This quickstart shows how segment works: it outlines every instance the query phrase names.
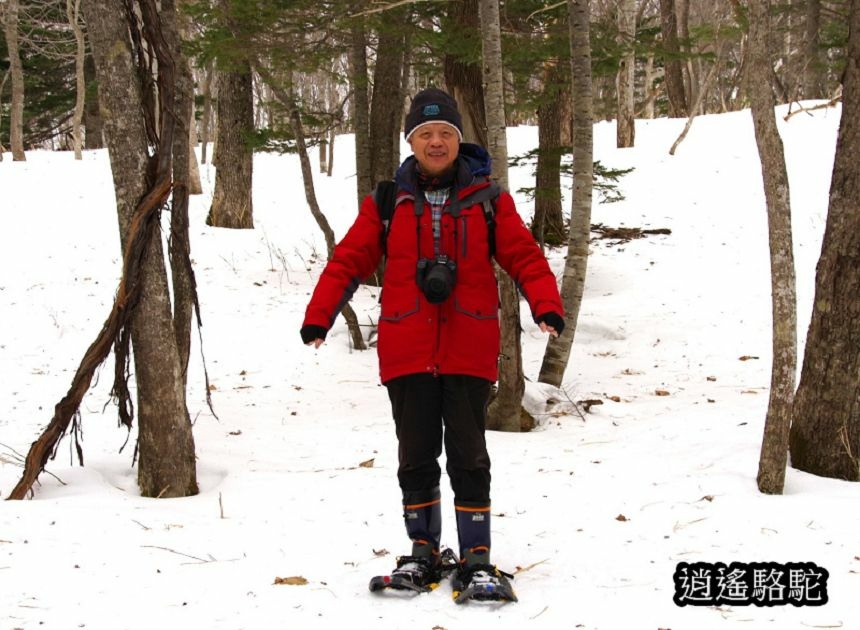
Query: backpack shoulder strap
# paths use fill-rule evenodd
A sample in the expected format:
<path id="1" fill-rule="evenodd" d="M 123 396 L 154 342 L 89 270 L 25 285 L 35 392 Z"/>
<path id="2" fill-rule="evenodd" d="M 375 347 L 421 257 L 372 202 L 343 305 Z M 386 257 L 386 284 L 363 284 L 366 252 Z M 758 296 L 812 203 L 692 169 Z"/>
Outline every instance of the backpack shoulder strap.
<path id="1" fill-rule="evenodd" d="M 486 199 L 482 201 L 483 210 L 488 232 L 488 247 L 489 257 L 492 258 L 495 254 L 495 228 L 496 224 L 495 219 L 495 206 L 498 196 Z"/>
<path id="2" fill-rule="evenodd" d="M 495 210 L 497 201 L 502 189 L 495 181 L 488 186 L 480 189 L 462 200 L 462 204 L 482 204 L 483 212 L 487 224 L 488 234 L 488 245 L 489 257 L 493 257 L 495 253 L 495 228 L 496 224 L 495 219 Z"/>
<path id="3" fill-rule="evenodd" d="M 377 183 L 373 196 L 376 204 L 380 219 L 383 225 L 383 231 L 381 235 L 383 252 L 387 256 L 387 240 L 390 227 L 390 223 L 394 212 L 398 185 L 392 180 L 385 180 Z"/>

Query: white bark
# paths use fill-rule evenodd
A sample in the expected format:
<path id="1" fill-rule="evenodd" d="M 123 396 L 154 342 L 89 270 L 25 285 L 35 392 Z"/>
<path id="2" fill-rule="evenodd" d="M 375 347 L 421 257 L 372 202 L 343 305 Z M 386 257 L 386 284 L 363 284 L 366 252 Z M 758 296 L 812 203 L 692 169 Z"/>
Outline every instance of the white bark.
<path id="1" fill-rule="evenodd" d="M 790 194 L 783 144 L 778 131 L 774 109 L 776 104 L 769 78 L 772 68 L 767 39 L 770 29 L 770 0 L 751 0 L 749 4 L 750 11 L 749 88 L 755 136 L 759 152 L 767 212 L 771 270 L 772 317 L 773 322 L 771 384 L 758 472 L 758 487 L 763 493 L 782 494 L 789 446 L 789 432 L 795 384 L 797 343 L 795 275 L 792 240 Z"/>
<path id="2" fill-rule="evenodd" d="M 497 270 L 501 303 L 501 346 L 504 350 L 500 356 L 498 391 L 488 410 L 487 427 L 491 429 L 516 432 L 521 430 L 522 398 L 524 391 L 518 293 L 512 279 L 501 270 Z M 498 0 L 479 0 L 479 10 L 482 38 L 482 51 L 485 112 L 487 127 L 488 148 L 493 160 L 495 178 L 503 189 L 508 188 L 506 128 L 499 6 Z"/>
<path id="3" fill-rule="evenodd" d="M 5 20 L 5 34 L 9 58 L 12 86 L 10 121 L 10 146 L 14 161 L 25 161 L 26 157 L 24 149 L 23 138 L 24 84 L 23 69 L 20 57 L 18 25 L 19 0 L 7 0 Z"/>
<path id="4" fill-rule="evenodd" d="M 588 258 L 588 247 L 593 196 L 593 106 L 590 37 L 590 0 L 568 0 L 571 49 L 572 95 L 573 105 L 573 166 L 574 182 L 569 239 L 561 290 L 561 295 L 565 312 L 565 328 L 560 337 L 548 340 L 538 381 L 560 387 L 568 364 L 584 290 Z"/>
<path id="5" fill-rule="evenodd" d="M 76 96 L 72 126 L 72 134 L 74 151 L 76 160 L 82 160 L 82 147 L 83 143 L 82 132 L 86 88 L 84 75 L 85 45 L 84 34 L 79 22 L 80 14 L 80 0 L 66 0 L 66 12 L 69 23 L 74 33 L 76 45 L 75 60 Z"/>
<path id="6" fill-rule="evenodd" d="M 634 48 L 636 28 L 636 0 L 619 0 L 617 21 L 619 36 L 619 43 L 624 51 L 617 76 L 617 148 L 634 147 L 635 135 L 634 76 L 635 62 Z"/>

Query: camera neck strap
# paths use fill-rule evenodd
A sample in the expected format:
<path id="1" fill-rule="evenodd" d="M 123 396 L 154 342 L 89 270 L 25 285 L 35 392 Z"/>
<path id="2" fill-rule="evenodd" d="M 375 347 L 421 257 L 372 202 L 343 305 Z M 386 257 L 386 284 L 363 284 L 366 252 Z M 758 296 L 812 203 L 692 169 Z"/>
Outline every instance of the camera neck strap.
<path id="1" fill-rule="evenodd" d="M 431 219 L 433 238 L 433 248 L 434 258 L 438 258 L 441 254 L 441 224 L 442 215 L 446 212 L 450 214 L 456 219 L 460 213 L 460 204 L 456 186 L 446 189 L 439 189 L 430 192 L 430 199 L 425 195 L 425 191 L 419 188 L 416 192 L 414 203 L 414 213 L 416 217 L 416 233 L 417 245 L 420 259 L 420 242 L 421 218 L 428 202 L 431 208 Z M 455 223 L 455 250 L 456 248 L 456 221 Z"/>

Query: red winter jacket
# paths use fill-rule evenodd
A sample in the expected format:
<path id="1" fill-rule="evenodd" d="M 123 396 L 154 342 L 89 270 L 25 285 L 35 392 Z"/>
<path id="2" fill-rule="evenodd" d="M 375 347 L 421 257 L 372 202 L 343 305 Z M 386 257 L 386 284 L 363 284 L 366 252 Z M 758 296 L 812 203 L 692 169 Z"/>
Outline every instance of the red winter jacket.
<path id="1" fill-rule="evenodd" d="M 499 349 L 499 294 L 488 246 L 488 226 L 481 201 L 474 202 L 491 184 L 484 175 L 489 173 L 489 156 L 477 145 L 461 144 L 455 188 L 460 203 L 459 212 L 448 201 L 441 220 L 441 252 L 457 263 L 456 282 L 451 294 L 441 305 L 428 302 L 416 282 L 417 259 L 434 257 L 430 205 L 426 204 L 417 230 L 415 210 L 415 157 L 408 158 L 398 171 L 399 192 L 387 239 L 387 260 L 382 291 L 377 345 L 382 383 L 405 374 L 423 373 L 471 375 L 496 381 Z M 373 196 L 367 196 L 353 225 L 335 249 L 318 282 L 306 311 L 303 326 L 314 325 L 328 329 L 362 280 L 374 273 L 383 254 L 383 226 Z M 564 316 L 555 278 L 545 258 L 515 208 L 511 195 L 502 191 L 495 204 L 495 260 L 511 276 L 528 301 L 534 319 L 551 311 Z"/>

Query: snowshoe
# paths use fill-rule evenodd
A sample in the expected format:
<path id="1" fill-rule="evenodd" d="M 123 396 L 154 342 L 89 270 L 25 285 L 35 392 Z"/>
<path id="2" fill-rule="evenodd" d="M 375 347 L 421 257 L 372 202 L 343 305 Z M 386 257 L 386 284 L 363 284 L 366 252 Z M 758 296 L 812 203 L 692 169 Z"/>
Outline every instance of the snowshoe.
<path id="1" fill-rule="evenodd" d="M 519 601 L 508 579 L 513 579 L 513 575 L 503 572 L 493 565 L 483 564 L 474 564 L 461 567 L 452 582 L 454 602 L 460 604 L 471 600 L 486 601 L 507 601 L 514 602 Z"/>
<path id="2" fill-rule="evenodd" d="M 422 593 L 429 592 L 437 588 L 442 579 L 457 568 L 458 564 L 457 557 L 451 549 L 445 548 L 435 561 L 433 557 L 402 556 L 397 559 L 397 566 L 391 574 L 372 577 L 369 584 L 369 591 L 374 592 L 390 589 L 410 591 Z"/>

